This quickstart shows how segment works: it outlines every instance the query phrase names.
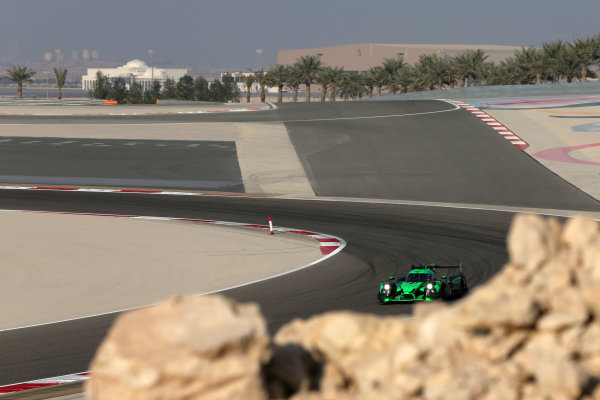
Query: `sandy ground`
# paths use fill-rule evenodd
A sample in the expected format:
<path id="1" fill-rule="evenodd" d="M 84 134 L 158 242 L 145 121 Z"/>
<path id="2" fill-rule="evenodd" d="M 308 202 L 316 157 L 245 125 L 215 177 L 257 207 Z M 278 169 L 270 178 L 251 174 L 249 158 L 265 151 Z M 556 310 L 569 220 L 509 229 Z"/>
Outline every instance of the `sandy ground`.
<path id="1" fill-rule="evenodd" d="M 505 110 L 485 109 L 487 113 L 497 119 L 531 145 L 525 151 L 549 169 L 600 201 L 600 106 L 584 106 L 572 108 L 527 109 L 517 110 Z"/>
<path id="2" fill-rule="evenodd" d="M 270 235 L 265 230 L 220 226 L 189 222 L 147 220 L 94 216 L 48 214 L 0 211 L 2 254 L 0 289 L 0 302 L 4 305 L 0 318 L 0 329 L 5 329 L 80 317 L 151 304 L 176 294 L 199 294 L 221 289 L 272 276 L 310 263 L 322 257 L 317 241 L 298 235 L 283 233 Z"/>

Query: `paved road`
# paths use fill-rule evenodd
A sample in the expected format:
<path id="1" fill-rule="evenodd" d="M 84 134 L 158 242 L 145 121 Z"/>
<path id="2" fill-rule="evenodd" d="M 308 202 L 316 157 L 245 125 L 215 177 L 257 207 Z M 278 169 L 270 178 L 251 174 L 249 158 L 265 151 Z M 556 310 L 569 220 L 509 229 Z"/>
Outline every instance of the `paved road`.
<path id="1" fill-rule="evenodd" d="M 262 283 L 231 291 L 226 294 L 243 301 L 258 301 L 266 316 L 272 331 L 295 317 L 305 317 L 330 310 L 343 309 L 391 315 L 410 313 L 411 305 L 378 306 L 375 300 L 378 282 L 391 274 L 406 272 L 410 263 L 452 263 L 461 261 L 465 264 L 470 285 L 477 285 L 488 279 L 507 259 L 504 239 L 512 215 L 508 213 L 391 205 L 301 201 L 266 199 L 199 198 L 137 195 L 102 195 L 90 193 L 0 191 L 0 208 L 16 208 L 136 214 L 229 220 L 252 223 L 264 223 L 265 217 L 270 214 L 279 225 L 320 231 L 338 235 L 347 241 L 347 248 L 340 254 L 310 269 Z M 0 333 L 0 384 L 5 384 L 86 370 L 96 348 L 113 320 L 114 314 L 74 321 Z"/>
<path id="2" fill-rule="evenodd" d="M 489 279 L 506 261 L 505 238 L 512 215 L 506 212 L 381 204 L 302 201 L 267 199 L 196 198 L 116 194 L 0 191 L 0 208 L 16 208 L 203 218 L 260 223 L 270 214 L 279 225 L 326 232 L 342 237 L 349 244 L 341 254 L 307 270 L 229 292 L 235 299 L 258 301 L 265 312 L 271 331 L 295 317 L 305 317 L 329 310 L 344 309 L 393 315 L 411 312 L 410 305 L 379 306 L 374 303 L 378 282 L 390 274 L 406 272 L 406 266 L 413 263 L 464 263 L 470 284 L 477 285 Z M 430 200 L 588 210 L 600 210 L 597 202 L 539 166 L 524 153 L 510 146 L 487 126 L 466 112 L 453 110 L 446 102 L 396 102 L 284 105 L 276 111 L 228 115 L 182 116 L 180 121 L 284 121 L 290 130 L 297 150 L 318 192 L 338 194 L 344 191 L 357 197 L 381 197 L 415 200 Z M 0 333 L 0 384 L 58 375 L 85 370 L 94 351 L 113 319 L 114 314 L 70 322 Z M 92 118 L 89 123 L 107 123 L 116 120 Z M 120 123 L 137 123 L 139 118 L 122 118 Z M 42 118 L 31 121 L 47 123 L 58 119 Z M 21 123 L 27 120 L 8 118 L 10 123 Z M 166 117 L 149 118 L 158 124 Z"/>
<path id="3" fill-rule="evenodd" d="M 238 161 L 235 142 L 227 141 L 124 140 L 110 139 L 11 137 L 1 137 L 0 142 L 0 182 L 55 185 L 135 186 L 238 192 L 245 192 Z"/>

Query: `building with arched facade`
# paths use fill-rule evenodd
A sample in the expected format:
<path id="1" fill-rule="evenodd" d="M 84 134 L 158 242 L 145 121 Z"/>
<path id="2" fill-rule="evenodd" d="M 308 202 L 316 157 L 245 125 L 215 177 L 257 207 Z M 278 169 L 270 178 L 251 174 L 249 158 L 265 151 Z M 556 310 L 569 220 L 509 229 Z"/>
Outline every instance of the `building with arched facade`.
<path id="1" fill-rule="evenodd" d="M 123 78 L 130 87 L 135 81 L 143 86 L 144 91 L 150 89 L 153 80 L 160 82 L 163 87 L 167 78 L 171 78 L 177 81 L 182 77 L 187 74 L 187 69 L 167 69 L 150 67 L 141 60 L 135 59 L 122 66 L 115 68 L 87 68 L 87 74 L 82 77 L 82 89 L 87 90 L 93 90 L 95 86 L 97 72 L 99 71 L 104 75 L 108 77 L 111 81 L 117 78 Z"/>

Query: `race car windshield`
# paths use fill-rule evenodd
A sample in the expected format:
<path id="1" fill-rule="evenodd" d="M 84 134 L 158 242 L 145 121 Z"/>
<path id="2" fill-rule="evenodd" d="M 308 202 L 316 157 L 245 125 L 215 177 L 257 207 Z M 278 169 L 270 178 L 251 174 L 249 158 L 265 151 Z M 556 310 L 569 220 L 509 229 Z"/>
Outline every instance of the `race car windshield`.
<path id="1" fill-rule="evenodd" d="M 430 274 L 420 273 L 415 273 L 411 274 L 408 274 L 407 279 L 406 277 L 406 282 L 430 282 L 431 280 L 431 276 Z"/>

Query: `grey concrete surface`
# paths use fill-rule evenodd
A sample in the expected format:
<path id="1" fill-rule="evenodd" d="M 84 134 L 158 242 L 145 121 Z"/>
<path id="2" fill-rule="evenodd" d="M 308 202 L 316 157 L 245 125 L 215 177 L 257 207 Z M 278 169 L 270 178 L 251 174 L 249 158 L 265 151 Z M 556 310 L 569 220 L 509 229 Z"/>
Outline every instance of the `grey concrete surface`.
<path id="1" fill-rule="evenodd" d="M 564 179 L 595 198 L 600 200 L 600 147 L 597 146 L 600 141 L 600 106 L 594 105 L 586 106 L 582 105 L 575 108 L 554 108 L 511 110 L 491 109 L 485 110 L 530 144 L 526 152 L 532 156 L 535 160 Z M 542 157 L 539 152 L 550 149 L 564 149 L 562 160 L 553 160 Z M 582 145 L 593 145 L 595 146 L 569 152 L 567 148 Z M 576 159 L 566 158 L 567 154 Z M 575 160 L 584 161 L 580 164 Z"/>

